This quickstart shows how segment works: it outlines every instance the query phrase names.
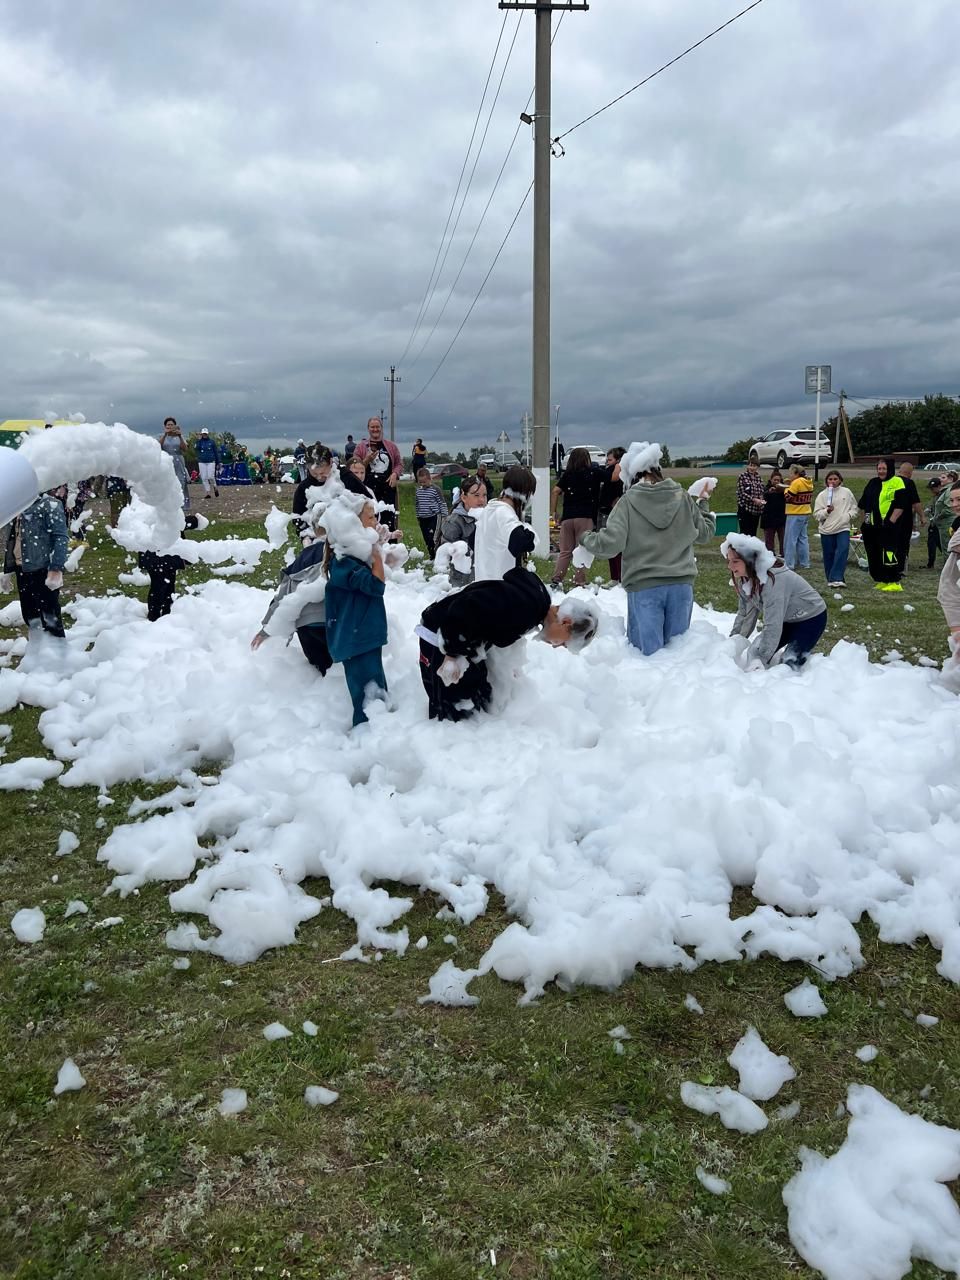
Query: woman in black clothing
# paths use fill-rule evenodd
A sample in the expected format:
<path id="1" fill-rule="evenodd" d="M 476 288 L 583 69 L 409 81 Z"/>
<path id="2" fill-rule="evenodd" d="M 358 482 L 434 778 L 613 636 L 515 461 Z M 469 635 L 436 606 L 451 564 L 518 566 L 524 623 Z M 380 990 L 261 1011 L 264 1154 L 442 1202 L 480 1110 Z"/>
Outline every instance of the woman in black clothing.
<path id="1" fill-rule="evenodd" d="M 619 463 L 625 452 L 624 447 L 616 446 L 608 450 L 599 491 L 598 506 L 598 528 L 603 529 L 614 506 L 623 494 L 624 486 L 620 476 Z M 622 552 L 608 561 L 611 581 L 619 582 L 621 578 Z"/>
<path id="2" fill-rule="evenodd" d="M 785 489 L 782 474 L 774 469 L 769 478 L 763 494 L 765 504 L 760 517 L 760 527 L 763 531 L 766 548 L 772 552 L 776 552 L 775 541 L 779 538 L 779 555 L 783 557 L 786 518 L 785 507 Z"/>
<path id="3" fill-rule="evenodd" d="M 580 537 L 594 529 L 603 472 L 592 464 L 588 451 L 584 448 L 576 448 L 570 453 L 564 470 L 558 478 L 551 494 L 551 516 L 555 517 L 559 499 L 563 497 L 563 511 L 560 521 L 560 538 L 559 553 L 551 583 L 552 587 L 561 587 Z M 586 579 L 586 569 L 577 566 L 574 577 L 575 585 L 584 586 Z"/>
<path id="4" fill-rule="evenodd" d="M 909 492 L 902 478 L 896 474 L 895 464 L 892 458 L 878 460 L 876 476 L 867 483 L 859 502 L 859 507 L 865 513 L 861 532 L 870 572 L 877 589 L 896 592 L 903 590 L 900 581 L 903 571 L 901 520 L 911 520 Z"/>
<path id="5" fill-rule="evenodd" d="M 149 575 L 150 585 L 147 597 L 147 616 L 149 621 L 154 622 L 169 614 L 171 610 L 178 571 L 185 568 L 185 562 L 179 555 L 160 554 L 153 551 L 143 551 L 138 554 L 138 567 Z M 185 518 L 185 529 L 195 529 L 199 527 L 200 517 L 189 513 Z"/>

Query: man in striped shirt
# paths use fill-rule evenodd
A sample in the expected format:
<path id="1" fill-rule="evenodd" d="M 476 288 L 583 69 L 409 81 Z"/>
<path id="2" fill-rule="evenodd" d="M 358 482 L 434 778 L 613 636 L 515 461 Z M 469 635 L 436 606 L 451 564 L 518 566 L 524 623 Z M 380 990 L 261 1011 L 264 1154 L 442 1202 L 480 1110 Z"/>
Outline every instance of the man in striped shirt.
<path id="1" fill-rule="evenodd" d="M 447 506 L 441 493 L 433 484 L 431 475 L 427 467 L 422 467 L 416 472 L 417 486 L 415 493 L 415 501 L 416 515 L 425 544 L 428 557 L 432 560 L 435 555 L 435 542 L 439 520 L 448 514 Z"/>

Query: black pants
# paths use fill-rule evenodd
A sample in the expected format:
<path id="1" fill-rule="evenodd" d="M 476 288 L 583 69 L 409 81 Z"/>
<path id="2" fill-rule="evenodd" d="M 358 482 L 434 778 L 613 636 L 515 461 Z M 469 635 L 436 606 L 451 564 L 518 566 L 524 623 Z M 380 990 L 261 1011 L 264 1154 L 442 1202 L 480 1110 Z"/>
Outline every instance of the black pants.
<path id="1" fill-rule="evenodd" d="M 61 638 L 65 636 L 59 599 L 59 590 L 53 592 L 44 584 L 49 570 L 45 568 L 25 573 L 19 566 L 16 570 L 16 578 L 24 622 L 29 626 L 39 620 L 43 630 L 50 634 Z"/>
<path id="2" fill-rule="evenodd" d="M 398 503 L 398 497 L 397 490 L 389 486 L 386 481 L 375 477 L 368 477 L 367 486 L 372 490 L 377 501 L 387 504 L 396 508 Z M 393 512 L 383 511 L 378 513 L 378 521 L 392 532 L 397 529 L 397 513 L 395 509 Z"/>
<path id="3" fill-rule="evenodd" d="M 796 668 L 803 666 L 809 653 L 815 646 L 823 634 L 827 621 L 827 612 L 825 608 L 822 612 L 809 619 L 793 622 L 785 622 L 782 627 L 778 648 L 786 646 L 783 658 L 784 664 Z"/>
<path id="4" fill-rule="evenodd" d="M 486 710 L 490 704 L 492 693 L 485 662 L 470 662 L 458 683 L 445 686 L 437 673 L 445 657 L 435 646 L 420 638 L 420 675 L 428 697 L 429 719 L 458 721 L 469 717 L 477 710 Z"/>
<path id="5" fill-rule="evenodd" d="M 930 520 L 927 531 L 927 547 L 928 559 L 927 568 L 932 569 L 935 565 L 937 553 L 942 550 L 941 545 L 939 531 L 936 525 Z"/>
<path id="6" fill-rule="evenodd" d="M 322 677 L 334 663 L 329 652 L 327 643 L 325 626 L 320 625 L 297 627 L 297 635 L 303 652 L 309 663 L 319 671 Z"/>
<path id="7" fill-rule="evenodd" d="M 752 511 L 738 506 L 737 513 L 739 533 L 755 537 L 757 534 L 761 512 L 757 511 Z"/>
<path id="8" fill-rule="evenodd" d="M 427 555 L 430 559 L 434 559 L 436 548 L 435 543 L 438 521 L 436 516 L 428 519 L 419 519 L 418 523 L 425 543 Z"/>
<path id="9" fill-rule="evenodd" d="M 876 583 L 892 583 L 899 582 L 903 571 L 903 565 L 900 558 L 901 542 L 895 526 L 888 523 L 876 524 L 872 522 L 862 526 L 863 545 L 867 556 L 870 575 Z"/>

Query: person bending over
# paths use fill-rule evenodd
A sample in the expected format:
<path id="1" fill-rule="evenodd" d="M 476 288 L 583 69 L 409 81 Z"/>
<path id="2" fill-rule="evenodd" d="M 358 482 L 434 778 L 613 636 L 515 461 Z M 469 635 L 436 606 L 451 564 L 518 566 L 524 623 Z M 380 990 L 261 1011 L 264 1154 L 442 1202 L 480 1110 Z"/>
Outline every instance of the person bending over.
<path id="1" fill-rule="evenodd" d="M 485 657 L 489 647 L 507 648 L 538 627 L 545 642 L 577 651 L 593 640 L 599 619 L 593 603 L 571 600 L 552 606 L 549 592 L 537 575 L 523 567 L 509 569 L 501 579 L 478 581 L 435 602 L 424 611 L 416 631 L 420 641 L 420 674 L 427 695 L 430 719 L 460 720 L 489 707 L 492 693 Z"/>
<path id="2" fill-rule="evenodd" d="M 744 662 L 746 669 L 770 666 L 777 652 L 784 650 L 783 663 L 798 670 L 824 632 L 827 620 L 826 603 L 810 584 L 798 574 L 788 568 L 756 537 L 730 533 L 719 549 L 729 565 L 738 599 L 738 611 L 730 634 L 749 637 L 762 618 L 763 628 L 759 636 L 747 649 Z"/>

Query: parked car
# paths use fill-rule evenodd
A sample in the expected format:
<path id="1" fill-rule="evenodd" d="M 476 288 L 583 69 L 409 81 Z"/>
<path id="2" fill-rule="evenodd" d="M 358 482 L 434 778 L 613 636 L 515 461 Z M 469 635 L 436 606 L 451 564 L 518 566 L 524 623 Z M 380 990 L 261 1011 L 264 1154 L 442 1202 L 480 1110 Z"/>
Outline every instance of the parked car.
<path id="1" fill-rule="evenodd" d="M 471 474 L 469 470 L 459 464 L 452 463 L 434 465 L 430 469 L 431 475 L 434 480 L 450 477 L 465 478 Z"/>
<path id="2" fill-rule="evenodd" d="M 750 444 L 749 460 L 775 465 L 781 469 L 791 463 L 806 463 L 815 461 L 817 448 L 815 430 L 777 430 Z M 821 430 L 819 444 L 819 460 L 829 462 L 832 458 L 832 446 L 828 437 Z"/>
<path id="3" fill-rule="evenodd" d="M 476 463 L 477 468 L 482 465 L 489 470 L 499 470 L 501 465 L 497 456 L 493 454 L 485 454 L 478 457 Z"/>
<path id="4" fill-rule="evenodd" d="M 575 445 L 566 451 L 564 458 L 564 467 L 574 448 L 582 448 L 587 450 L 593 465 L 603 467 L 606 465 L 606 450 L 590 445 Z"/>
<path id="5" fill-rule="evenodd" d="M 953 459 L 953 460 L 929 462 L 925 464 L 921 469 L 927 471 L 956 471 L 960 470 L 960 459 Z"/>

